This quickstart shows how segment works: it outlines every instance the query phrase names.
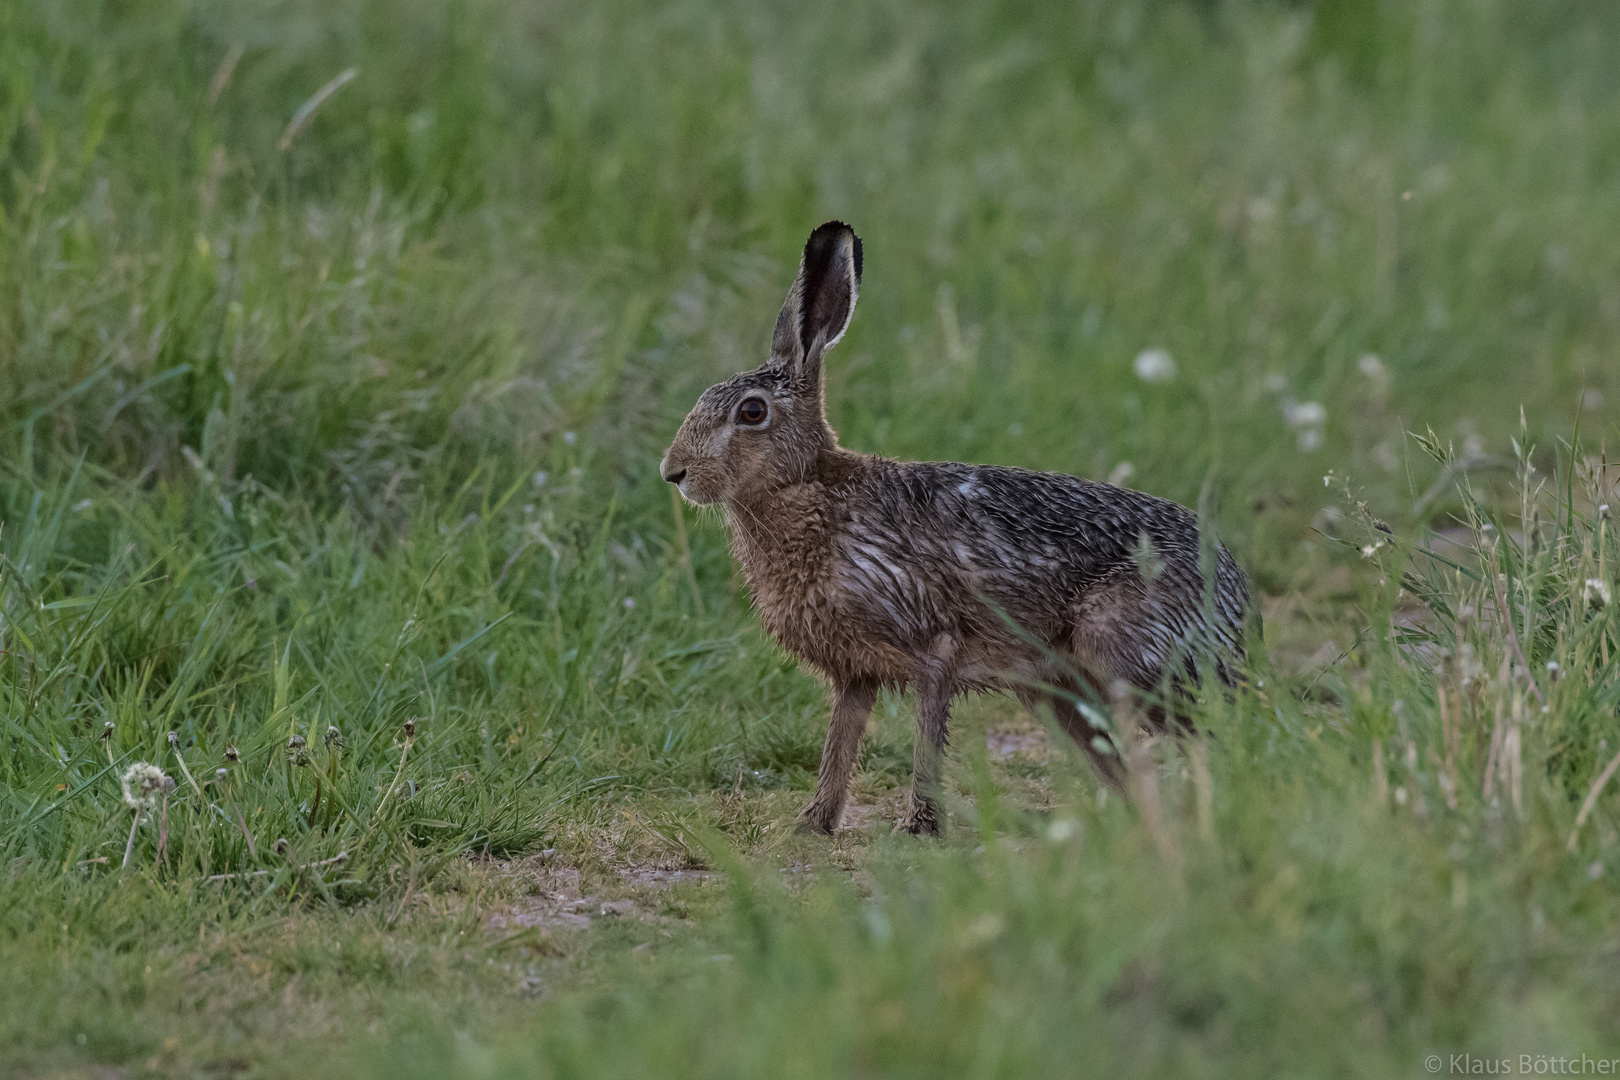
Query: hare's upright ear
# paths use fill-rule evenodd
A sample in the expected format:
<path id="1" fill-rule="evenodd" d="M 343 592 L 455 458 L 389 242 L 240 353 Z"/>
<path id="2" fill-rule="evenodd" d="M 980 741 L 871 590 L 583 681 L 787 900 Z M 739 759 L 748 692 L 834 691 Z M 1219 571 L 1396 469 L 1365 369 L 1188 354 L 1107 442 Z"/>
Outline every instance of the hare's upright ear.
<path id="1" fill-rule="evenodd" d="M 779 316 L 773 335 L 771 363 L 785 368 L 798 383 L 819 386 L 823 353 L 840 339 L 849 325 L 857 299 L 862 269 L 862 244 L 851 227 L 841 221 L 831 221 L 815 229 L 805 246 L 798 275 Z"/>

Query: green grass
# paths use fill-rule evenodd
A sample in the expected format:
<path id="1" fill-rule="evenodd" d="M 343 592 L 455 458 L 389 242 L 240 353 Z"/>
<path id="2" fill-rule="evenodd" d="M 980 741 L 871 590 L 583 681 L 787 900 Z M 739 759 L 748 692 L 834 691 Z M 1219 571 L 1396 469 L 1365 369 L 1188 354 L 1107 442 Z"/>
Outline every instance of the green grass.
<path id="1" fill-rule="evenodd" d="M 1582 807 L 1620 745 L 1620 628 L 1588 579 L 1619 591 L 1620 543 L 1596 507 L 1620 494 L 1602 460 L 1620 397 L 1620 12 L 1602 2 L 913 4 L 204 2 L 0 4 L 0 1071 L 19 1076 L 1426 1076 L 1425 1056 L 1620 1058 L 1620 807 L 1613 784 Z M 1268 628 L 1247 690 L 1201 703 L 1199 741 L 1153 745 L 1134 806 L 1104 795 L 1073 751 L 1001 700 L 959 708 L 946 838 L 928 843 L 888 833 L 910 766 L 908 702 L 882 701 L 856 786 L 864 824 L 828 841 L 791 832 L 819 758 L 824 692 L 759 632 L 716 520 L 674 507 L 653 466 L 684 410 L 707 382 L 758 362 L 808 229 L 837 215 L 867 242 L 862 304 L 828 371 L 831 421 L 853 448 L 1119 477 L 1207 512 L 1262 592 Z M 139 759 L 178 781 L 135 833 L 117 781 Z M 1133 358 L 1166 348 L 1176 377 L 1142 382 Z M 347 68 L 359 72 L 292 131 L 299 106 Z M 1028 752 L 987 754 L 987 734 Z"/>

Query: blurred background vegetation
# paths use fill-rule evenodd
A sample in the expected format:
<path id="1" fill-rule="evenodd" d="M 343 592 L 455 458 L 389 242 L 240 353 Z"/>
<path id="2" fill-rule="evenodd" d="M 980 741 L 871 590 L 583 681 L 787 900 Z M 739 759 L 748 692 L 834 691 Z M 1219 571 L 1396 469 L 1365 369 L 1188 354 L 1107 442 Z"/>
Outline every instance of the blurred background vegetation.
<path id="1" fill-rule="evenodd" d="M 1541 1009 L 1504 1052 L 1612 1045 L 1612 980 L 1570 957 L 1613 948 L 1613 903 L 1586 872 L 1549 868 L 1614 735 L 1606 629 L 1572 637 L 1578 595 L 1613 534 L 1582 531 L 1609 477 L 1574 476 L 1614 430 L 1620 373 L 1620 9 L 1599 0 L 1397 0 L 876 3 L 17 0 L 0 6 L 0 849 L 0 960 L 25 977 L 0 990 L 2 1060 L 30 1070 L 112 1063 L 181 1075 L 212 1061 L 294 1072 L 339 1032 L 419 1033 L 434 1053 L 371 1060 L 377 1069 L 643 1071 L 755 1075 L 799 1045 L 785 1020 L 823 1010 L 844 1027 L 803 1066 L 932 1076 L 976 1052 L 983 1074 L 1028 1075 L 1092 1046 L 1097 1069 L 1252 1075 L 1306 1060 L 1305 1074 L 1398 1073 L 1429 1045 L 1481 1048 L 1527 1000 Z M 1223 843 L 1192 902 L 1138 865 L 1141 824 L 1063 761 L 1013 816 L 1078 799 L 1091 840 L 1080 855 L 1006 854 L 1047 826 L 981 821 L 942 853 L 878 843 L 870 856 L 893 912 L 834 889 L 804 911 L 742 883 L 706 916 L 693 968 L 594 967 L 602 945 L 552 945 L 537 958 L 625 989 L 616 1012 L 588 994 L 547 1008 L 559 1042 L 526 1042 L 534 1006 L 511 1000 L 511 975 L 453 946 L 475 917 L 403 919 L 424 866 L 559 847 L 580 864 L 625 813 L 718 828 L 747 854 L 786 858 L 717 793 L 756 798 L 786 815 L 815 768 L 824 716 L 820 690 L 758 634 L 713 518 L 676 516 L 654 464 L 700 388 L 759 361 L 807 231 L 830 216 L 852 221 L 867 245 L 861 308 L 828 369 L 829 413 L 846 446 L 898 456 L 996 462 L 1114 480 L 1206 508 L 1265 596 L 1278 697 L 1237 706 L 1213 760 Z M 1530 662 L 1591 663 L 1589 683 L 1536 745 L 1546 817 L 1507 841 L 1488 831 L 1489 798 L 1457 810 L 1419 747 L 1450 745 L 1433 653 L 1402 653 L 1389 619 L 1434 648 L 1459 648 L 1480 575 L 1430 583 L 1438 619 L 1401 621 L 1400 572 L 1328 541 L 1379 518 L 1413 541 L 1499 508 L 1525 550 L 1507 568 L 1557 600 L 1544 633 L 1520 623 Z M 139 757 L 178 769 L 177 757 L 263 816 L 247 830 L 216 787 L 180 789 L 171 837 L 141 834 L 135 873 L 118 875 L 129 820 L 115 773 Z M 1390 831 L 1366 802 L 1371 740 L 1395 739 L 1437 813 Z M 244 974 L 242 945 L 188 945 L 307 915 L 310 896 L 350 913 Z M 863 766 L 874 799 L 905 780 L 910 738 L 901 702 L 885 702 Z M 1565 480 L 1556 568 L 1510 478 Z M 991 1035 L 1029 1006 L 1048 945 L 1062 953 L 1018 1048 Z M 347 869 L 298 886 L 268 838 L 289 837 L 298 863 L 347 855 Z M 448 1027 L 511 1022 L 502 1052 L 467 1057 Z M 677 1036 L 720 1018 L 738 1055 L 703 1057 Z M 1499 890 L 1456 894 L 1454 868 L 1474 858 L 1506 875 Z M 202 876 L 262 871 L 271 892 L 195 885 Z M 697 970 L 715 1013 L 661 989 Z M 968 972 L 939 999 L 902 990 L 941 971 Z M 713 866 L 722 857 L 680 839 L 665 858 Z M 293 734 L 317 750 L 302 772 L 282 760 Z M 874 911 L 915 949 L 882 952 Z M 629 1016 L 650 1034 L 617 1045 L 608 1034 Z M 1027 885 L 1015 898 L 979 884 L 987 873 Z M 1479 773 L 1497 697 L 1480 705 Z M 964 760 L 963 808 L 987 796 Z M 228 1024 L 197 1003 L 209 993 L 231 1001 Z M 729 982 L 705 956 L 743 956 Z"/>

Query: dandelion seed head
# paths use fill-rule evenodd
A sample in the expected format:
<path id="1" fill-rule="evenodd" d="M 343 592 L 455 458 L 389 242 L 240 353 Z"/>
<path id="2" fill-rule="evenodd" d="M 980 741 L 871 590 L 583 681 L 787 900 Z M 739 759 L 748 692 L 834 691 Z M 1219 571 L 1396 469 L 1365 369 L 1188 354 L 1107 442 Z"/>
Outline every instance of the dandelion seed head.
<path id="1" fill-rule="evenodd" d="M 1169 382 L 1175 378 L 1177 371 L 1176 364 L 1168 351 L 1162 348 L 1149 348 L 1138 353 L 1133 362 L 1134 371 L 1138 378 L 1145 382 L 1154 383 Z"/>
<path id="2" fill-rule="evenodd" d="M 156 765 L 142 761 L 132 764 L 121 777 L 121 783 L 123 799 L 132 809 L 149 810 L 155 807 L 160 796 L 173 788 L 174 782 Z"/>
<path id="3" fill-rule="evenodd" d="M 1320 402 L 1297 402 L 1290 401 L 1282 403 L 1282 411 L 1286 422 L 1290 427 L 1303 428 L 1324 425 L 1326 418 L 1326 409 Z"/>

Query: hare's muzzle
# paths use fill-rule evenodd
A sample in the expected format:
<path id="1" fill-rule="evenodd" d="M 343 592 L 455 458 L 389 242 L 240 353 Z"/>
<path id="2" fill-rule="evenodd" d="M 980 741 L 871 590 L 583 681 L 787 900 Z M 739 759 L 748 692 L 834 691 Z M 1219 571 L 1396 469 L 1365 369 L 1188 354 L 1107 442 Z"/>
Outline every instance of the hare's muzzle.
<path id="1" fill-rule="evenodd" d="M 663 471 L 663 477 L 667 482 L 679 486 L 686 477 L 688 470 L 684 467 L 668 468 Z"/>

